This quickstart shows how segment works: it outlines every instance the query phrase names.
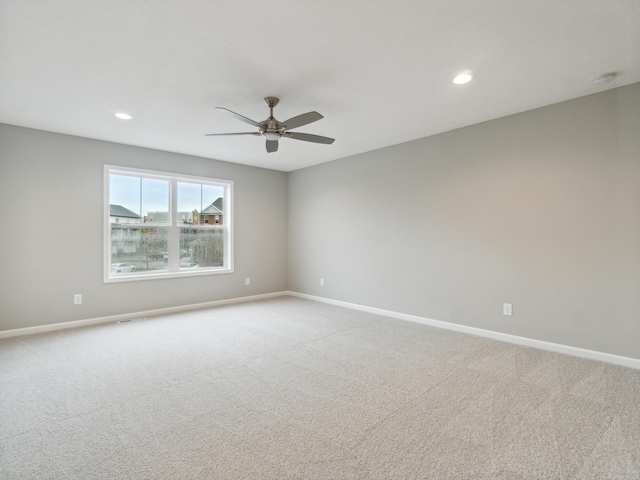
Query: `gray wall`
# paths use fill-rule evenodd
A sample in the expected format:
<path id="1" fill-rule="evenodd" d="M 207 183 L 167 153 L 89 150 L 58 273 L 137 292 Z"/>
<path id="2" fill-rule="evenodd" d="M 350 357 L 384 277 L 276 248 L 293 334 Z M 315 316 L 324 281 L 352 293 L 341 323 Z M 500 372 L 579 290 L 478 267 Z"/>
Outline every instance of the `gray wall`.
<path id="1" fill-rule="evenodd" d="M 640 99 L 640 83 L 602 93 L 290 173 L 286 173 L 4 125 L 0 131 L 0 331 L 287 290 L 294 291 L 640 359 Z M 103 167 L 104 163 L 235 180 L 235 274 L 108 284 L 102 281 L 103 229 Z M 500 313 L 504 302 L 514 304 L 514 316 L 506 317 Z M 83 293 L 84 305 L 72 305 L 73 293 Z M 246 276 L 252 277 L 252 286 L 243 286 Z"/>
<path id="2" fill-rule="evenodd" d="M 511 334 L 640 359 L 640 83 L 407 143 L 292 172 L 289 177 L 289 287 L 293 291 Z M 502 316 L 502 303 L 513 303 L 513 317 Z M 322 276 L 326 286 L 318 285 Z"/>
<path id="3" fill-rule="evenodd" d="M 0 287 L 0 330 L 20 328 L 205 302 L 287 290 L 287 173 L 243 166 L 217 161 L 4 125 L 0 125 Z M 218 275 L 108 284 L 103 283 L 103 164 L 110 164 L 233 180 L 235 205 L 235 273 Z M 83 293 L 83 305 L 73 306 L 73 293 Z M 244 286 L 244 277 L 251 277 L 251 287 Z"/>

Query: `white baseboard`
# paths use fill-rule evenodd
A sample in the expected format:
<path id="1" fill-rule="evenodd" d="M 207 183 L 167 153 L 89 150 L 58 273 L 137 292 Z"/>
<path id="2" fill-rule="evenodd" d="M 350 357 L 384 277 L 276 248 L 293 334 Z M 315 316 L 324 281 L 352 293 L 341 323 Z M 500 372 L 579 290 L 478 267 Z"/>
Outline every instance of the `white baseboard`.
<path id="1" fill-rule="evenodd" d="M 362 311 L 426 325 L 484 337 L 516 344 L 604 362 L 636 369 L 640 369 L 640 359 L 622 356 L 549 342 L 508 334 L 411 315 L 337 300 L 290 291 L 281 291 L 272 293 L 207 302 L 203 303 L 157 309 L 117 315 L 31 327 L 0 331 L 0 339 L 4 338 L 48 332 L 104 323 L 120 321 L 144 317 L 150 317 L 240 303 L 289 295 L 296 297 Z"/>
<path id="2" fill-rule="evenodd" d="M 470 334 L 521 345 L 575 356 L 604 362 L 636 369 L 640 369 L 640 359 L 621 356 L 559 344 L 508 334 L 431 319 L 423 317 L 345 302 L 296 292 L 289 291 L 285 294 L 296 297 L 353 309 L 394 318 L 418 323 L 426 325 Z"/>
<path id="3" fill-rule="evenodd" d="M 177 313 L 226 305 L 246 302 L 277 297 L 289 294 L 285 291 L 272 293 L 214 301 L 196 304 L 150 310 L 81 320 L 31 327 L 0 331 L 0 339 L 3 338 L 49 332 L 54 331 L 112 322 Z"/>

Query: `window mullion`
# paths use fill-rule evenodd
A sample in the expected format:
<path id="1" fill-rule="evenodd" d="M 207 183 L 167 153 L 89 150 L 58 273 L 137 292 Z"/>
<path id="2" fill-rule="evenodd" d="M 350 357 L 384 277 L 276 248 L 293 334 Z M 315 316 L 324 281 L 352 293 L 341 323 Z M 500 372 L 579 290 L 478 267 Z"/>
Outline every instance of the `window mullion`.
<path id="1" fill-rule="evenodd" d="M 170 181 L 170 186 L 169 197 L 170 201 L 169 224 L 169 235 L 168 242 L 169 260 L 168 265 L 169 271 L 179 271 L 179 265 L 180 257 L 179 253 L 180 249 L 180 241 L 179 228 L 177 225 L 177 180 L 173 177 Z"/>

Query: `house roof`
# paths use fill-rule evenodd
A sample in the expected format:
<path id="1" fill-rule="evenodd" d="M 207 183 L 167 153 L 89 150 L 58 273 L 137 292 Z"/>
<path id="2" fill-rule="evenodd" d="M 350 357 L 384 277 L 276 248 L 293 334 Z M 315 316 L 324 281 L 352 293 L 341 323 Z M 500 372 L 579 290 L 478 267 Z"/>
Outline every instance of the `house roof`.
<path id="1" fill-rule="evenodd" d="M 118 217 L 135 218 L 139 220 L 140 216 L 128 209 L 120 205 L 110 204 L 110 216 Z"/>
<path id="2" fill-rule="evenodd" d="M 202 211 L 202 214 L 207 215 L 222 215 L 223 213 L 224 212 L 212 204 L 208 207 Z"/>
<path id="3" fill-rule="evenodd" d="M 223 198 L 221 197 L 217 199 L 211 204 L 211 205 L 203 210 L 201 214 L 210 215 L 222 215 L 223 213 Z"/>

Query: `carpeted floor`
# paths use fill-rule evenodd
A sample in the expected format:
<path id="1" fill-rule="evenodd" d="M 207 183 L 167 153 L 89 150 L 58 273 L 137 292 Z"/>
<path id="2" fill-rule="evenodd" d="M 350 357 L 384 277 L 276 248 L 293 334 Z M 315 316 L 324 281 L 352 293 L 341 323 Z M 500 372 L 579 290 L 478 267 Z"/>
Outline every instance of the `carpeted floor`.
<path id="1" fill-rule="evenodd" d="M 290 297 L 285 297 L 162 317 L 0 340 L 0 479 L 216 479 L 640 479 L 640 371 L 509 344 Z"/>

